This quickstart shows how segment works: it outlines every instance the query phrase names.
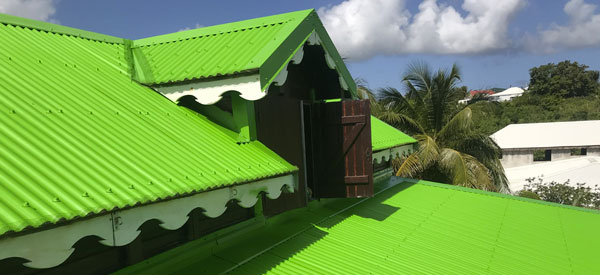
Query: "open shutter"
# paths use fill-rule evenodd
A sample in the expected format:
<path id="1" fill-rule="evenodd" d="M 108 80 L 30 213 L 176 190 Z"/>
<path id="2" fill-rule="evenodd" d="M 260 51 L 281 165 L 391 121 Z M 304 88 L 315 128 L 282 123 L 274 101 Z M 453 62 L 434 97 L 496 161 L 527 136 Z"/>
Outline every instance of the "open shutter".
<path id="1" fill-rule="evenodd" d="M 368 100 L 350 100 L 318 104 L 318 111 L 315 125 L 318 130 L 317 134 L 318 140 L 315 145 L 317 150 L 314 161 L 316 173 L 314 191 L 316 198 L 347 197 L 369 197 L 373 195 L 373 177 L 371 157 L 372 152 L 370 124 L 370 106 Z"/>

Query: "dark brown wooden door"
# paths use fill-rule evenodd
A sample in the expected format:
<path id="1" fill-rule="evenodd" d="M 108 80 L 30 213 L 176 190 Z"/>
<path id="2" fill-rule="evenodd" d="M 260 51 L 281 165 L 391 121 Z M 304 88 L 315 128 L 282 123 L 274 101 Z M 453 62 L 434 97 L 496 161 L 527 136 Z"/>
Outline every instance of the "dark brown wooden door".
<path id="1" fill-rule="evenodd" d="M 320 198 L 347 197 L 369 197 L 373 195 L 372 149 L 371 141 L 370 106 L 368 100 L 349 100 L 338 102 L 320 103 L 315 106 L 318 111 L 313 115 L 315 132 L 314 142 L 315 156 L 313 161 L 315 174 L 313 189 L 315 197 Z"/>

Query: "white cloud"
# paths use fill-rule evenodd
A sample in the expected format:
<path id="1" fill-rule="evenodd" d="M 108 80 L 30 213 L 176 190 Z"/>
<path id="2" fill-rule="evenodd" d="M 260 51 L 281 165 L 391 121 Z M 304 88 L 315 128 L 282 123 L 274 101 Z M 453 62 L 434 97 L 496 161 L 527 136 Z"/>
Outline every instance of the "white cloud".
<path id="1" fill-rule="evenodd" d="M 186 27 L 182 29 L 179 29 L 177 32 L 185 31 L 193 29 L 196 29 L 204 27 L 205 26 L 198 23 L 197 22 L 193 28 L 189 27 Z"/>
<path id="2" fill-rule="evenodd" d="M 392 55 L 411 53 L 455 54 L 473 54 L 489 52 L 505 48 L 512 44 L 506 33 L 511 20 L 524 5 L 524 0 L 464 0 L 461 6 L 464 16 L 452 6 L 444 4 L 440 4 L 435 0 L 425 0 L 419 5 L 417 14 L 412 15 L 405 6 L 405 0 L 347 0 L 338 5 L 320 8 L 318 11 L 326 28 L 343 56 L 353 59 L 366 59 L 379 54 Z"/>
<path id="3" fill-rule="evenodd" d="M 3 13 L 37 20 L 48 21 L 55 21 L 50 17 L 56 13 L 55 5 L 57 3 L 53 0 L 0 0 L 0 13 Z"/>
<path id="4" fill-rule="evenodd" d="M 600 13 L 595 13 L 598 5 L 589 4 L 582 0 L 570 0 L 564 7 L 564 11 L 569 17 L 569 23 L 565 25 L 554 25 L 540 32 L 538 37 L 528 37 L 525 42 L 529 48 L 536 51 L 554 51 L 560 48 L 578 48 L 596 46 L 600 46 Z"/>

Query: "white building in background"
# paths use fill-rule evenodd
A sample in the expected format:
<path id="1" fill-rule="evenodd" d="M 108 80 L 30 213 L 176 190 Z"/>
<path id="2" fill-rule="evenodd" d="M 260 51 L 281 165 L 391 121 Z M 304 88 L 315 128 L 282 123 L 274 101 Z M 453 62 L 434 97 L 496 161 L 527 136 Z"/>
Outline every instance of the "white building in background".
<path id="1" fill-rule="evenodd" d="M 525 179 L 542 177 L 545 183 L 553 181 L 563 183 L 569 180 L 569 184 L 574 186 L 578 183 L 586 183 L 586 186 L 593 188 L 595 184 L 600 184 L 600 120 L 594 121 L 583 121 L 519 124 L 511 124 L 495 133 L 491 136 L 497 143 L 502 150 L 502 157 L 501 161 L 510 184 L 511 191 L 516 192 L 522 190 L 524 185 L 528 183 Z"/>
<path id="2" fill-rule="evenodd" d="M 496 142 L 502 150 L 502 163 L 505 169 L 508 168 L 533 164 L 535 162 L 552 161 L 577 157 L 588 156 L 600 156 L 600 120 L 593 121 L 556 122 L 546 123 L 511 124 L 495 133 L 491 136 Z M 535 159 L 534 154 L 544 157 Z"/>
<path id="3" fill-rule="evenodd" d="M 512 98 L 520 96 L 525 92 L 522 88 L 516 87 L 511 87 L 501 92 L 494 94 L 488 96 L 488 100 L 498 102 L 510 101 Z"/>
<path id="4" fill-rule="evenodd" d="M 558 183 L 564 183 L 568 181 L 568 185 L 575 187 L 577 183 L 585 183 L 585 186 L 592 188 L 594 190 L 596 185 L 600 187 L 600 157 L 588 156 L 566 159 L 555 161 L 534 164 L 523 166 L 509 168 L 504 171 L 510 184 L 510 190 L 514 193 L 524 189 L 524 186 L 530 183 L 526 180 L 529 178 L 535 178 L 534 182 L 538 182 L 537 178 L 542 178 L 544 183 L 548 183 L 554 181 Z"/>

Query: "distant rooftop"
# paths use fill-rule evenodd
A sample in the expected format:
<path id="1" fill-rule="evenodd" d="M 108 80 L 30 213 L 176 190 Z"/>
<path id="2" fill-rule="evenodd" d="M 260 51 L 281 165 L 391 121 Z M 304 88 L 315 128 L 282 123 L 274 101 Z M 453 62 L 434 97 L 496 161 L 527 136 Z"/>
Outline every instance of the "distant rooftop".
<path id="1" fill-rule="evenodd" d="M 565 147 L 594 146 L 600 146 L 600 120 L 592 121 L 555 122 L 545 123 L 511 124 L 493 134 L 492 137 L 502 149 L 535 148 Z"/>
<path id="2" fill-rule="evenodd" d="M 490 96 L 497 97 L 502 96 L 519 95 L 524 93 L 524 91 L 522 88 L 516 87 L 511 87 L 501 92 L 493 94 L 493 95 Z"/>
<path id="3" fill-rule="evenodd" d="M 563 183 L 569 180 L 569 185 L 574 186 L 578 183 L 586 183 L 586 186 L 593 188 L 596 184 L 600 186 L 600 157 L 586 156 L 588 157 L 580 157 L 556 161 L 540 163 L 506 169 L 506 175 L 510 183 L 510 189 L 513 191 L 518 191 L 523 189 L 524 185 L 529 183 L 525 179 L 535 177 L 537 183 L 537 177 L 542 177 L 544 183 L 548 183 L 554 181 L 558 183 Z"/>

